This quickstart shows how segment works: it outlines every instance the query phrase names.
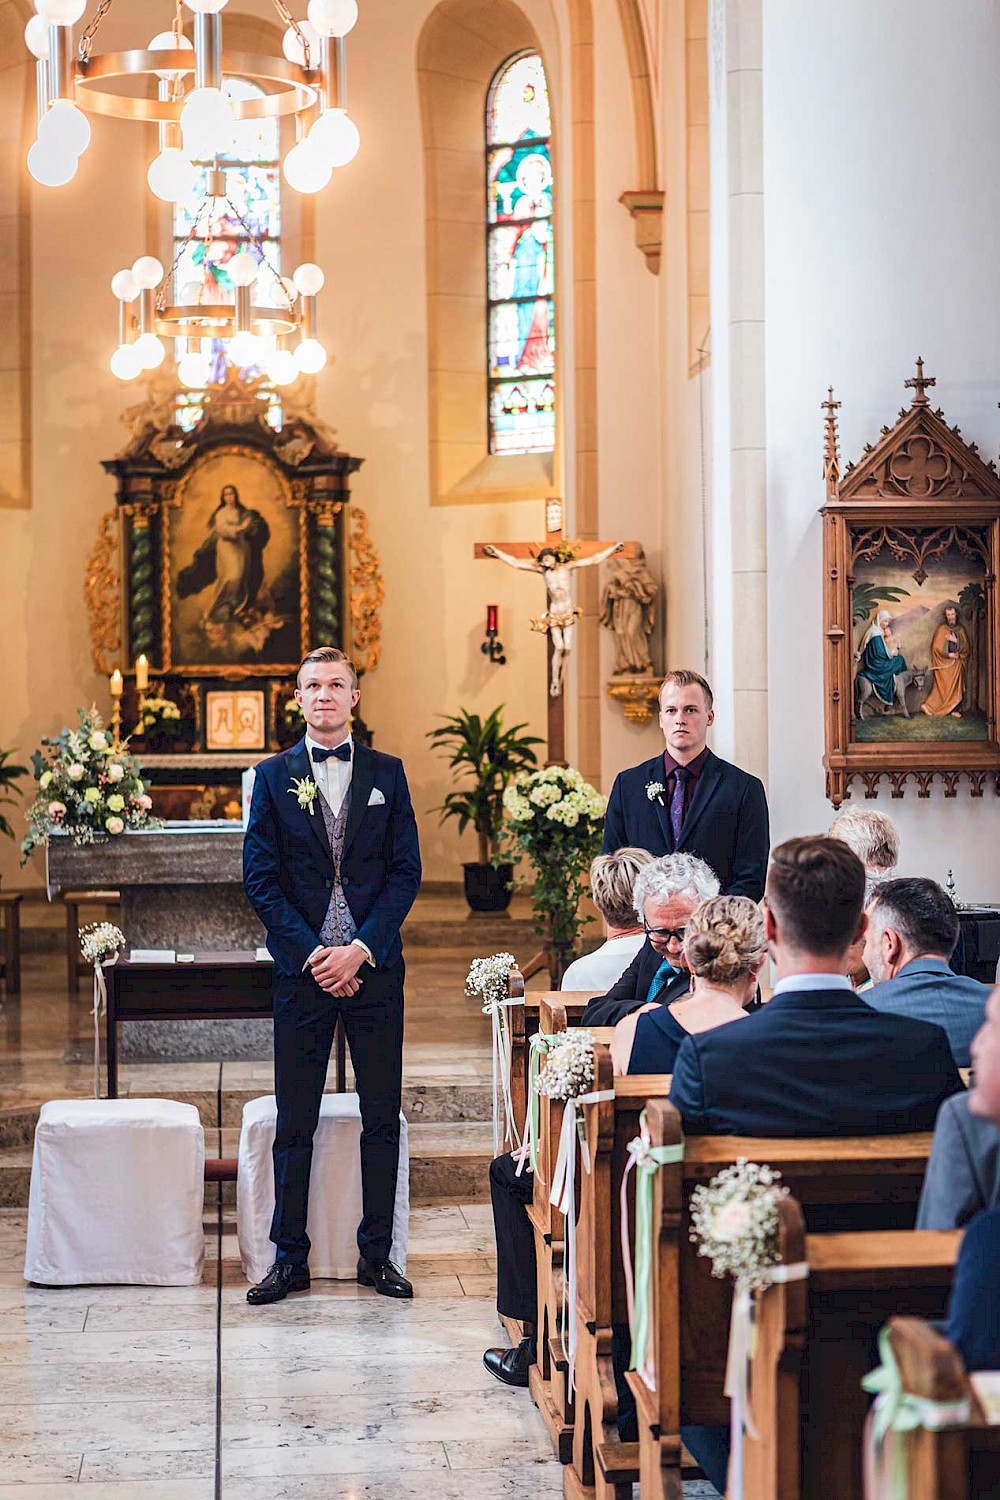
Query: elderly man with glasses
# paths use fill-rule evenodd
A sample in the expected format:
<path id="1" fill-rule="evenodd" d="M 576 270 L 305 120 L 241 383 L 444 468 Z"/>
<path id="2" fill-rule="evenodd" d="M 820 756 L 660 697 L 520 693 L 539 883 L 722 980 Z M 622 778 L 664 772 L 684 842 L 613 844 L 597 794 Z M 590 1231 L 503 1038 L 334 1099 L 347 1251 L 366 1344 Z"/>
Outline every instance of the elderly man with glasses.
<path id="1" fill-rule="evenodd" d="M 670 1003 L 688 991 L 689 975 L 684 963 L 683 946 L 686 924 L 697 905 L 720 894 L 720 882 L 705 862 L 691 854 L 681 852 L 660 857 L 640 871 L 634 890 L 635 911 L 645 931 L 645 942 L 621 978 L 606 995 L 591 1000 L 581 1020 L 584 1025 L 611 1026 L 645 1005 Z"/>

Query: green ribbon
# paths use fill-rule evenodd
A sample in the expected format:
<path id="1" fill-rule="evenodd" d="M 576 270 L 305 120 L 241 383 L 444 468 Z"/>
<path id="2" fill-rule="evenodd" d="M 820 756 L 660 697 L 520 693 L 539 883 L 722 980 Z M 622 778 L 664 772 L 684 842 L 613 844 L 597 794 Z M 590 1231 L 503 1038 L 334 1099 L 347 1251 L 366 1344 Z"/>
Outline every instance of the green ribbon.
<path id="1" fill-rule="evenodd" d="M 527 1092 L 527 1111 L 521 1145 L 527 1150 L 527 1159 L 533 1172 L 538 1172 L 539 1112 L 539 1099 L 538 1084 L 543 1058 L 552 1045 L 562 1040 L 566 1033 L 549 1034 L 538 1031 L 530 1038 Z"/>
<path id="2" fill-rule="evenodd" d="M 626 1289 L 632 1337 L 630 1369 L 638 1371 L 647 1384 L 652 1384 L 648 1370 L 648 1354 L 651 1319 L 653 1242 L 653 1186 L 655 1174 L 661 1166 L 682 1162 L 684 1155 L 684 1143 L 655 1147 L 650 1144 L 645 1108 L 640 1115 L 640 1135 L 628 1143 L 629 1161 L 624 1172 L 621 1188 L 620 1216 L 623 1262 L 626 1273 Z M 627 1184 L 629 1172 L 634 1169 L 636 1176 L 635 1190 L 636 1214 L 634 1274 L 629 1251 Z"/>
<path id="3" fill-rule="evenodd" d="M 937 1402 L 914 1395 L 904 1389 L 901 1374 L 892 1350 L 887 1325 L 880 1330 L 878 1341 L 881 1366 L 862 1377 L 862 1388 L 876 1397 L 872 1419 L 872 1430 L 876 1465 L 883 1466 L 888 1457 L 888 1477 L 891 1500 L 907 1500 L 906 1446 L 898 1440 L 899 1436 L 919 1428 L 934 1430 L 963 1425 L 969 1420 L 971 1407 L 968 1397 L 952 1402 Z"/>

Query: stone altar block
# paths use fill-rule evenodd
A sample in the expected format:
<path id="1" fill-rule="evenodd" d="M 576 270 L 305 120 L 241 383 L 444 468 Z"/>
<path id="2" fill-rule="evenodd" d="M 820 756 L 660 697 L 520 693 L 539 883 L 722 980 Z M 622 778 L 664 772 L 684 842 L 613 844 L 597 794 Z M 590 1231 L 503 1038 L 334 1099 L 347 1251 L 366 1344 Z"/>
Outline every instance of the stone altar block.
<path id="1" fill-rule="evenodd" d="M 50 901 L 63 890 L 120 889 L 122 901 L 121 925 L 128 948 L 228 951 L 251 950 L 264 944 L 265 932 L 246 899 L 242 884 L 242 824 L 228 821 L 201 822 L 181 821 L 150 832 L 129 832 L 90 846 L 75 846 L 68 836 L 53 835 L 47 845 L 47 882 Z M 135 1061 L 241 1059 L 270 1059 L 273 1050 L 271 1023 L 257 1020 L 156 1021 L 122 1028 L 121 1057 Z"/>

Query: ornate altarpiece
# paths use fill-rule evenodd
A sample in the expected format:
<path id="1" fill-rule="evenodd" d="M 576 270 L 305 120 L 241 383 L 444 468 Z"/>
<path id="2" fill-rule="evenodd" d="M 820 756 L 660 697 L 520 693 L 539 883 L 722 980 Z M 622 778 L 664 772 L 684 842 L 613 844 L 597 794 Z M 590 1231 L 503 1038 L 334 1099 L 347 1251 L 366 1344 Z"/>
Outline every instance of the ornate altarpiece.
<path id="1" fill-rule="evenodd" d="M 153 785 L 157 810 L 171 816 L 211 816 L 234 810 L 242 768 L 298 738 L 302 721 L 286 710 L 299 660 L 314 643 L 339 644 L 350 651 L 362 671 L 375 669 L 380 651 L 382 579 L 365 512 L 350 503 L 350 478 L 363 461 L 340 450 L 333 430 L 304 403 L 295 387 L 282 392 L 283 423 L 280 431 L 269 425 L 258 381 L 235 379 L 207 396 L 201 420 L 187 433 L 176 424 L 177 382 L 166 374 L 150 382 L 148 399 L 122 415 L 132 434 L 122 453 L 102 465 L 117 481 L 116 507 L 102 518 L 100 536 L 90 556 L 85 584 L 95 669 L 104 675 L 120 665 L 126 681 L 122 723 L 126 732 L 138 721 L 139 697 L 134 685 L 134 662 L 143 654 L 150 665 L 149 695 L 168 698 L 182 710 L 173 741 L 153 733 L 135 740 Z"/>
<path id="2" fill-rule="evenodd" d="M 824 539 L 824 649 L 826 790 L 838 807 L 855 781 L 874 799 L 883 780 L 898 799 L 912 781 L 920 798 L 927 798 L 937 777 L 947 798 L 955 797 L 964 778 L 977 798 L 991 779 L 1000 793 L 1000 746 L 997 739 L 997 664 L 1000 659 L 995 585 L 1000 557 L 1000 475 L 929 403 L 922 362 L 918 360 L 911 404 L 857 462 L 840 471 L 836 402 L 831 389 L 826 404 Z"/>

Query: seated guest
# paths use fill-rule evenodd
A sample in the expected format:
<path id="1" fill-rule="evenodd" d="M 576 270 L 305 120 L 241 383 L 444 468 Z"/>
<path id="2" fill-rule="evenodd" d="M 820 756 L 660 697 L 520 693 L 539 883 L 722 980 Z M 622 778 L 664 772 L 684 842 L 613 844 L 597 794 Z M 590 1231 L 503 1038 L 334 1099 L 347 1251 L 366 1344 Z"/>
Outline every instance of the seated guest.
<path id="1" fill-rule="evenodd" d="M 976 1080 L 971 1093 L 957 1094 L 946 1100 L 939 1111 L 916 1219 L 916 1229 L 950 1230 L 963 1227 L 982 1210 L 1000 1205 L 1000 1129 L 989 1119 L 975 1112 L 972 1107 Z"/>
<path id="2" fill-rule="evenodd" d="M 736 1027 L 724 1026 L 684 1039 L 675 1060 L 670 1098 L 683 1117 L 686 1133 L 773 1136 L 857 1136 L 931 1129 L 941 1102 L 963 1088 L 943 1029 L 930 1023 L 875 1010 L 853 992 L 845 971 L 851 946 L 864 933 L 865 868 L 845 843 L 821 837 L 791 839 L 773 852 L 766 885 L 766 934 L 778 976 L 771 1002 Z"/>
<path id="3" fill-rule="evenodd" d="M 643 1005 L 655 1001 L 665 1005 L 688 991 L 689 977 L 682 954 L 686 924 L 698 904 L 719 894 L 719 881 L 705 863 L 693 855 L 681 853 L 659 857 L 641 869 L 633 892 L 634 910 L 642 924 L 646 939 L 633 961 L 608 993 L 591 1001 L 582 1015 L 583 1026 L 611 1026 Z"/>
<path id="4" fill-rule="evenodd" d="M 767 956 L 763 914 L 758 904 L 743 896 L 720 896 L 699 905 L 687 924 L 683 953 L 691 978 L 689 994 L 675 1001 L 644 1006 L 616 1024 L 611 1050 L 615 1073 L 670 1074 L 678 1050 L 685 1037 L 746 1017 L 746 1007 L 755 999 L 758 973 Z"/>
<path id="5" fill-rule="evenodd" d="M 606 990 L 616 983 L 642 946 L 644 939 L 643 929 L 635 911 L 633 895 L 636 880 L 642 868 L 652 861 L 653 856 L 644 849 L 625 847 L 613 853 L 599 855 L 592 863 L 590 873 L 592 898 L 605 923 L 608 938 L 601 947 L 571 963 L 563 976 L 561 990 Z"/>
<path id="6" fill-rule="evenodd" d="M 959 1351 L 969 1371 L 1000 1369 L 1000 1208 L 989 1208 L 974 1218 L 964 1236 L 953 1279 L 946 1332 Z M 974 1077 L 969 1099 L 970 1115 L 1000 1127 L 1000 989 L 994 989 L 988 1002 L 985 1020 L 972 1045 Z M 973 1490 L 969 1493 L 993 1493 L 997 1491 Z"/>
<path id="7" fill-rule="evenodd" d="M 866 884 L 866 907 L 876 888 L 892 877 L 899 860 L 900 840 L 898 828 L 887 813 L 873 809 L 854 808 L 849 806 L 838 813 L 829 828 L 828 837 L 842 841 L 849 846 L 865 866 Z"/>
<path id="8" fill-rule="evenodd" d="M 959 920 L 948 894 L 931 879 L 909 878 L 890 881 L 876 890 L 868 908 L 868 923 L 863 960 L 875 984 L 864 993 L 866 1002 L 880 1012 L 934 1022 L 946 1031 L 957 1067 L 969 1067 L 971 1041 L 982 1022 L 991 987 L 952 971 L 949 962 L 959 934 Z"/>

